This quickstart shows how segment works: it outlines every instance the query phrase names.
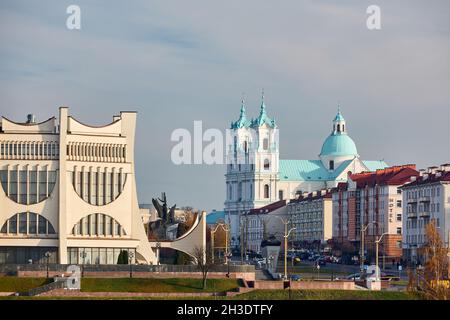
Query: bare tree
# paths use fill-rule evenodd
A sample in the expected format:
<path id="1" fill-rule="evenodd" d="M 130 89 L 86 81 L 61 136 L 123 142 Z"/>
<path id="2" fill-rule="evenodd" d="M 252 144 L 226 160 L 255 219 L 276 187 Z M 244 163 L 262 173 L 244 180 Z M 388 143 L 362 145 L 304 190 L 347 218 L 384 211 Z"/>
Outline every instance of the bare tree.
<path id="1" fill-rule="evenodd" d="M 212 261 L 212 257 L 210 252 L 211 250 L 205 247 L 203 247 L 195 246 L 192 252 L 193 257 L 194 257 L 197 268 L 202 274 L 202 288 L 204 289 L 206 288 L 207 280 L 208 273 L 214 265 Z"/>
<path id="2" fill-rule="evenodd" d="M 448 281 L 443 280 L 447 272 L 448 264 L 447 251 L 442 240 L 435 224 L 435 220 L 433 218 L 426 228 L 426 233 L 427 241 L 423 248 L 426 260 L 425 266 L 420 282 L 421 288 L 424 292 L 427 299 L 440 300 L 446 300 L 450 299 L 450 292 L 448 286 Z"/>

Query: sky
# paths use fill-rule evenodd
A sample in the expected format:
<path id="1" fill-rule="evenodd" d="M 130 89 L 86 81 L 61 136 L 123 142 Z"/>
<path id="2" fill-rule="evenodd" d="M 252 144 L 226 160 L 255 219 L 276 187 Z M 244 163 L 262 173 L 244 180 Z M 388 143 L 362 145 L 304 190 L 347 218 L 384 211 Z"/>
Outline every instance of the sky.
<path id="1" fill-rule="evenodd" d="M 176 143 L 169 138 L 176 128 L 185 128 L 193 132 L 194 121 L 203 121 L 203 128 L 227 129 L 232 121 L 237 120 L 243 94 L 245 98 L 248 118 L 258 116 L 262 87 L 269 116 L 275 118 L 280 131 L 280 159 L 317 159 L 322 143 L 329 134 L 338 103 L 347 122 L 348 132 L 355 142 L 362 160 L 384 160 L 390 165 L 415 163 L 419 169 L 450 162 L 450 2 L 446 0 L 425 1 L 391 0 L 319 1 L 309 0 L 261 1 L 254 0 L 200 1 L 115 1 L 47 0 L 37 1 L 1 0 L 0 8 L 0 115 L 16 121 L 24 121 L 27 114 L 34 113 L 40 122 L 58 114 L 58 106 L 68 106 L 70 114 L 84 123 L 95 125 L 106 124 L 121 110 L 136 110 L 138 114 L 135 155 L 138 195 L 140 203 L 150 203 L 152 198 L 166 191 L 169 203 L 207 210 L 222 209 L 225 196 L 225 165 L 174 165 L 171 160 L 171 151 Z M 70 30 L 66 28 L 67 7 L 74 4 L 81 8 L 81 30 Z M 366 27 L 367 7 L 374 4 L 381 8 L 381 30 L 370 30 Z"/>

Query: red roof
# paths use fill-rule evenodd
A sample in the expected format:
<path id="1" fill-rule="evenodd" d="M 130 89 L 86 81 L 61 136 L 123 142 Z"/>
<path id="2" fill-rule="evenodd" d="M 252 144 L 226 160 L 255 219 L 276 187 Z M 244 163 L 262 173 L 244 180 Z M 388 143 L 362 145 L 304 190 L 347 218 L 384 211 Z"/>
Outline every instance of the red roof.
<path id="1" fill-rule="evenodd" d="M 266 214 L 276 210 L 286 205 L 286 200 L 281 200 L 267 205 L 263 207 L 252 209 L 250 210 L 249 214 Z"/>
<path id="2" fill-rule="evenodd" d="M 450 171 L 438 171 L 434 173 L 425 173 L 421 176 L 417 176 L 416 181 L 413 181 L 405 185 L 405 187 L 415 186 L 416 185 L 420 185 L 438 182 L 445 181 L 449 181 L 450 183 Z"/>
<path id="3" fill-rule="evenodd" d="M 358 188 L 367 186 L 382 185 L 402 185 L 410 181 L 411 177 L 420 175 L 418 171 L 416 170 L 416 166 L 411 164 L 407 164 L 409 165 L 395 166 L 377 170 L 374 172 L 366 172 L 355 174 L 351 174 L 350 177 L 351 180 L 356 182 Z"/>

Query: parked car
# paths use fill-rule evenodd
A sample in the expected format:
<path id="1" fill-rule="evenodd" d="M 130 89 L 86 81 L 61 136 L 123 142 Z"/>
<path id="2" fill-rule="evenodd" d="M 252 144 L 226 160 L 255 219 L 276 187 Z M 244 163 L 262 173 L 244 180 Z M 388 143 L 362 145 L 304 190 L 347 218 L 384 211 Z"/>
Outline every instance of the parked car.
<path id="1" fill-rule="evenodd" d="M 349 275 L 345 278 L 348 280 L 361 280 L 361 276 L 360 273 L 356 273 L 354 274 Z"/>
<path id="2" fill-rule="evenodd" d="M 290 281 L 300 281 L 301 279 L 302 278 L 298 275 L 294 274 L 295 275 L 291 275 L 290 279 L 292 280 Z"/>

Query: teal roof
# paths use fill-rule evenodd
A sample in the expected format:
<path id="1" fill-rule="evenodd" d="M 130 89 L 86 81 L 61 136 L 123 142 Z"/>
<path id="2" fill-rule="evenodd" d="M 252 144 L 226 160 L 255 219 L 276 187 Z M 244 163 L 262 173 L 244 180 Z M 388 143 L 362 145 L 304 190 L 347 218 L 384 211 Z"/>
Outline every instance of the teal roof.
<path id="1" fill-rule="evenodd" d="M 280 160 L 279 165 L 279 174 L 280 180 L 299 181 L 328 181 L 335 180 L 337 176 L 339 176 L 346 167 L 350 164 L 352 160 L 346 160 L 337 168 L 333 172 L 329 172 L 323 165 L 321 160 Z"/>
<path id="2" fill-rule="evenodd" d="M 266 109 L 264 101 L 264 99 L 261 104 L 260 111 L 260 113 L 258 117 L 252 121 L 252 126 L 256 126 L 259 127 L 265 124 L 269 125 L 270 127 L 274 128 L 276 127 L 275 120 L 268 117 L 267 112 L 266 114 Z"/>
<path id="3" fill-rule="evenodd" d="M 338 121 L 345 121 L 345 120 L 340 111 L 339 110 L 334 120 L 335 122 Z"/>
<path id="4" fill-rule="evenodd" d="M 251 120 L 248 120 L 246 117 L 246 111 L 244 103 L 244 101 L 242 101 L 242 103 L 240 113 L 240 117 L 236 122 L 232 122 L 231 125 L 231 129 L 237 129 L 241 128 L 246 127 L 248 128 L 251 124 Z"/>
<path id="5" fill-rule="evenodd" d="M 377 161 L 379 160 L 374 161 L 366 160 L 367 161 L 363 161 L 364 165 L 370 170 L 368 171 L 375 171 L 379 169 L 383 169 L 388 167 L 388 165 L 385 161 L 381 160 Z"/>
<path id="6" fill-rule="evenodd" d="M 213 211 L 209 213 L 208 213 L 206 217 L 206 223 L 209 224 L 214 224 L 218 222 L 218 220 L 225 220 L 225 212 L 223 211 Z"/>
<path id="7" fill-rule="evenodd" d="M 335 181 L 339 175 L 340 175 L 345 171 L 354 159 L 350 159 L 342 162 L 338 168 L 331 172 L 328 171 L 323 165 L 321 160 L 280 160 L 279 165 L 279 176 L 280 180 L 299 181 Z M 367 168 L 371 171 L 388 167 L 388 165 L 383 161 L 369 161 L 362 161 Z"/>
<path id="8" fill-rule="evenodd" d="M 352 155 L 356 156 L 358 154 L 356 146 L 353 140 L 345 133 L 334 132 L 324 141 L 321 151 L 320 156 L 337 156 Z"/>

